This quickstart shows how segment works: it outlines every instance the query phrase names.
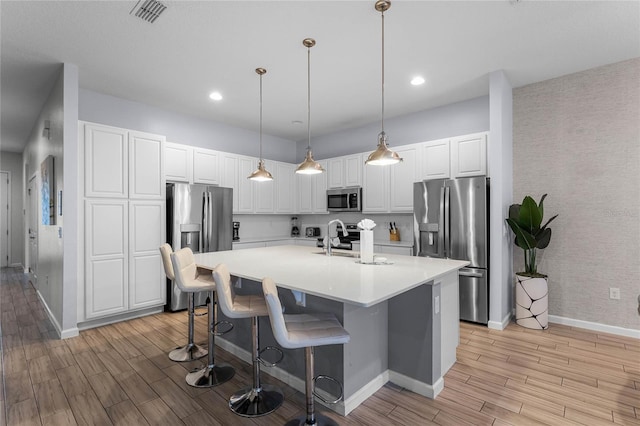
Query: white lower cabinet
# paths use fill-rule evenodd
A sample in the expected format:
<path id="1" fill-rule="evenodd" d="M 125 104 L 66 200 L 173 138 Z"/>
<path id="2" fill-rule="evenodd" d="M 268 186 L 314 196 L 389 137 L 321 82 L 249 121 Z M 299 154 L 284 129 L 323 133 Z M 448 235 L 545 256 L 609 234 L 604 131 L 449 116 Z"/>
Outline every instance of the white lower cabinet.
<path id="1" fill-rule="evenodd" d="M 90 319 L 125 312 L 128 308 L 128 228 L 128 213 L 127 209 L 128 201 L 124 200 L 92 200 L 85 203 L 85 308 L 85 318 Z"/>
<path id="2" fill-rule="evenodd" d="M 165 239 L 164 231 L 165 201 L 130 201 L 129 208 L 129 221 L 130 225 L 129 244 L 129 309 L 134 309 L 165 304 L 166 294 L 163 266 L 159 250 L 160 245 L 164 243 Z"/>

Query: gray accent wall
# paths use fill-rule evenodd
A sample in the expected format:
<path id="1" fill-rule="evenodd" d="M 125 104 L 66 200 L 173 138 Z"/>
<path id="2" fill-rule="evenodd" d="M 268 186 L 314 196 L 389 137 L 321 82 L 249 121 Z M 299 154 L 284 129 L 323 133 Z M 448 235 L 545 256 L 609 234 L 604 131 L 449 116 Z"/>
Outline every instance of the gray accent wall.
<path id="1" fill-rule="evenodd" d="M 489 96 L 476 98 L 418 112 L 403 116 L 385 119 L 385 131 L 388 137 L 390 146 L 397 146 L 480 132 L 489 130 Z M 380 131 L 381 122 L 376 122 L 361 127 L 315 137 L 312 129 L 312 150 L 316 159 L 322 159 L 355 153 L 373 151 L 377 143 L 377 136 Z M 297 158 L 299 162 L 304 158 L 308 141 L 305 139 L 297 143 Z"/>
<path id="2" fill-rule="evenodd" d="M 206 120 L 137 102 L 115 97 L 83 89 L 79 89 L 79 119 L 92 122 L 162 135 L 166 136 L 166 141 L 255 157 L 259 157 L 259 133 L 218 122 Z M 296 163 L 295 148 L 295 142 L 274 136 L 263 134 L 263 154 L 264 158 L 292 163 Z"/>
<path id="3" fill-rule="evenodd" d="M 545 217 L 558 213 L 559 217 L 550 225 L 553 233 L 550 244 L 541 256 L 538 270 L 549 275 L 549 315 L 633 329 L 640 330 L 640 316 L 638 309 L 640 258 L 640 58 L 629 60 L 521 87 L 514 90 L 513 196 L 515 202 L 521 202 L 523 196 L 529 194 L 539 201 L 541 194 L 549 193 L 544 205 Z M 514 248 L 514 271 L 523 270 L 522 249 Z M 620 288 L 621 300 L 609 300 L 609 287 Z"/>

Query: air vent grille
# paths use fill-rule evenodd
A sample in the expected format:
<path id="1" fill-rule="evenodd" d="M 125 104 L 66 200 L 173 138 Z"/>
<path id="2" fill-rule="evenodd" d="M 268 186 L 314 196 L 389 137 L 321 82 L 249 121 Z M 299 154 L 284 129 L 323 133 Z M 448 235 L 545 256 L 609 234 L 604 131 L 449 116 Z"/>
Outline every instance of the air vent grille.
<path id="1" fill-rule="evenodd" d="M 160 2 L 156 0 L 139 0 L 135 7 L 134 7 L 130 13 L 152 24 L 162 13 L 166 8 L 166 6 Z"/>

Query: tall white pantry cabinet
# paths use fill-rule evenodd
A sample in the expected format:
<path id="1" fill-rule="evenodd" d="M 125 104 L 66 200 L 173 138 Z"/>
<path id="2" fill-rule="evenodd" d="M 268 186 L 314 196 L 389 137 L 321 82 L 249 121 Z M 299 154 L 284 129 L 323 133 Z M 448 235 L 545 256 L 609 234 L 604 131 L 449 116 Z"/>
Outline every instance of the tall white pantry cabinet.
<path id="1" fill-rule="evenodd" d="M 165 206 L 164 153 L 165 137 L 146 133 L 92 123 L 79 122 L 80 144 L 84 160 L 84 241 L 85 245 L 84 278 L 84 315 L 79 315 L 80 322 L 147 308 L 158 307 L 165 304 L 166 288 L 159 247 L 165 240 Z"/>

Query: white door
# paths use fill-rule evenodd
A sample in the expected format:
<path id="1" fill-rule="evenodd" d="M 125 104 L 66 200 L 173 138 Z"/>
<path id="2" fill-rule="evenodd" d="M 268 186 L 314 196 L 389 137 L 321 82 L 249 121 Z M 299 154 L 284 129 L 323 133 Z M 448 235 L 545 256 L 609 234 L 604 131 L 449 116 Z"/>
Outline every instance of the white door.
<path id="1" fill-rule="evenodd" d="M 1 199 L 0 204 L 0 239 L 1 243 L 0 256 L 1 256 L 0 263 L 1 268 L 9 265 L 10 241 L 9 225 L 10 207 L 10 188 L 9 173 L 5 172 L 0 172 L 0 195 Z"/>
<path id="2" fill-rule="evenodd" d="M 37 272 L 38 250 L 38 224 L 39 226 L 38 213 L 38 195 L 37 178 L 35 174 L 29 181 L 27 193 L 28 201 L 28 233 L 29 241 L 27 265 L 30 278 L 35 287 L 37 283 Z"/>

